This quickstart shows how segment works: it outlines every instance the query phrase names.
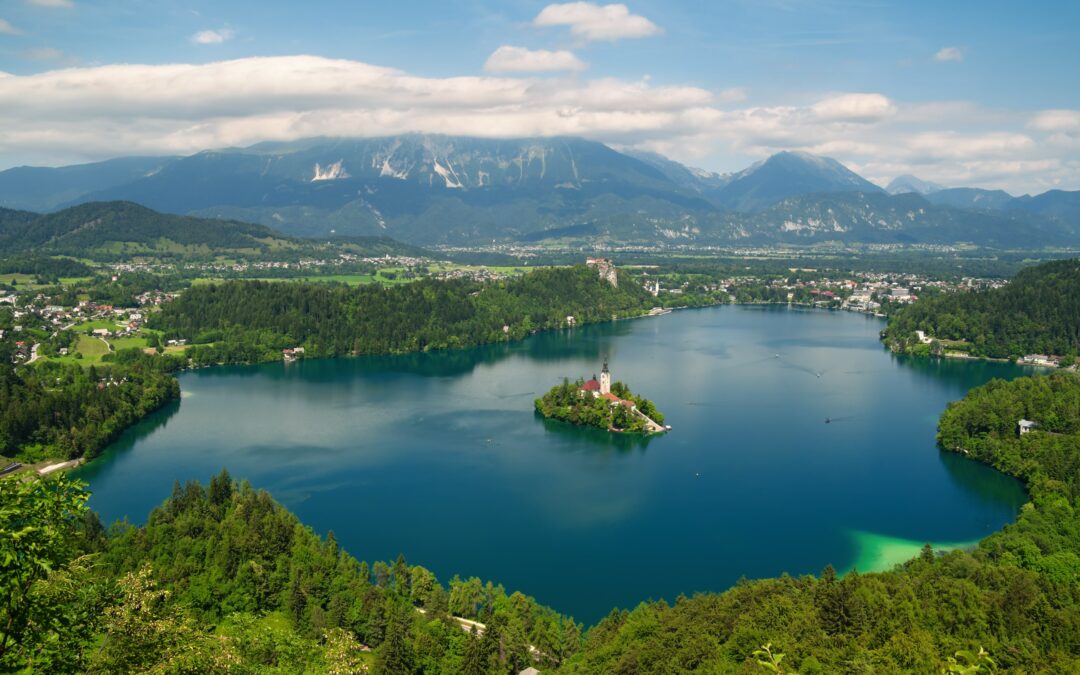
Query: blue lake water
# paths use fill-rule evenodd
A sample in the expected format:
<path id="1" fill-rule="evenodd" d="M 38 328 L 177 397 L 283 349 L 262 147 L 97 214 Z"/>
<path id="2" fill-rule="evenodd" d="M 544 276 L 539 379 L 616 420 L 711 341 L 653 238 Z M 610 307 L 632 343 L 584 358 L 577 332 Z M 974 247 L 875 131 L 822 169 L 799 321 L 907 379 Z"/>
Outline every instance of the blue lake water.
<path id="1" fill-rule="evenodd" d="M 872 541 L 972 542 L 1011 521 L 1026 497 L 1018 482 L 964 458 L 936 450 L 935 423 L 945 404 L 993 377 L 1012 378 L 1026 372 L 1010 364 L 907 359 L 886 352 L 877 338 L 883 322 L 860 314 L 731 305 L 537 335 L 523 342 L 442 353 L 206 369 L 181 374 L 182 399 L 134 427 L 100 458 L 78 471 L 94 493 L 89 504 L 108 522 L 124 517 L 138 523 L 170 494 L 174 480 L 207 479 L 222 468 L 272 494 L 320 534 L 333 530 L 341 545 L 361 560 L 393 559 L 399 554 L 434 571 L 444 583 L 454 574 L 493 580 L 591 624 L 616 606 L 729 587 L 740 578 L 819 572 L 828 562 L 842 570 L 872 558 Z M 533 412 L 533 400 L 562 378 L 593 375 L 607 357 L 614 376 L 654 401 L 674 430 L 652 438 L 619 436 L 543 420 Z"/>

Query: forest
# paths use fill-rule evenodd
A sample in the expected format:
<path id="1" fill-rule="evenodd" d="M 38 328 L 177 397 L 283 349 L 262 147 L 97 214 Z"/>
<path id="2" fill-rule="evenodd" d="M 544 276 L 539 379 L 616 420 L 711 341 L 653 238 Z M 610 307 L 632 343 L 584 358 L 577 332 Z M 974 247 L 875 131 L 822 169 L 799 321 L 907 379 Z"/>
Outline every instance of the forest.
<path id="1" fill-rule="evenodd" d="M 581 265 L 569 268 L 535 270 L 521 277 L 495 282 L 429 279 L 385 287 L 374 284 L 351 288 L 343 285 L 236 281 L 192 287 L 151 319 L 150 327 L 164 331 L 166 337 L 188 340 L 188 354 L 196 365 L 280 360 L 282 348 L 303 347 L 308 358 L 412 352 L 463 347 L 522 338 L 536 331 L 567 326 L 568 315 L 578 324 L 642 315 L 651 305 L 652 296 L 625 275 L 617 288 L 599 279 L 595 271 Z"/>
<path id="2" fill-rule="evenodd" d="M 581 644 L 581 626 L 523 595 L 477 579 L 452 578 L 445 587 L 425 568 L 408 564 L 402 555 L 391 563 L 360 563 L 337 545 L 332 532 L 322 539 L 271 498 L 222 472 L 205 486 L 195 482 L 175 486 L 171 497 L 151 514 L 142 528 L 120 523 L 106 531 L 85 504 L 87 494 L 80 485 L 63 478 L 0 481 L 0 586 L 10 601 L 0 606 L 0 671 L 80 672 L 243 673 L 464 673 L 517 672 L 533 663 L 548 670 L 569 659 Z"/>
<path id="3" fill-rule="evenodd" d="M 602 397 L 595 397 L 583 391 L 584 379 L 573 382 L 565 380 L 534 401 L 536 411 L 545 417 L 583 426 L 589 426 L 605 430 L 634 433 L 648 433 L 648 425 L 644 419 L 624 405 L 612 405 L 612 401 Z M 611 393 L 623 401 L 632 402 L 637 410 L 659 424 L 663 424 L 664 417 L 649 399 L 633 394 L 627 385 L 618 381 L 611 384 Z"/>
<path id="4" fill-rule="evenodd" d="M 894 351 L 919 352 L 921 347 L 914 331 L 921 330 L 936 340 L 962 341 L 970 355 L 1014 359 L 1019 356 L 1035 353 L 1076 357 L 1080 351 L 1080 260 L 1072 259 L 1051 262 L 1021 270 L 1007 286 L 978 292 L 945 294 L 918 301 L 891 316 L 883 337 Z"/>
<path id="5" fill-rule="evenodd" d="M 122 355 L 119 362 L 86 368 L 71 363 L 49 362 L 16 369 L 0 347 L 0 454 L 26 462 L 58 458 L 93 457 L 129 426 L 166 403 L 179 397 L 178 381 L 167 372 L 178 364 L 171 357 L 151 358 L 136 350 Z"/>
<path id="6" fill-rule="evenodd" d="M 37 669 L 43 672 L 427 673 L 512 674 L 531 664 L 545 672 L 583 673 L 778 672 L 1077 672 L 1080 657 L 1080 378 L 1059 373 L 979 386 L 942 413 L 938 439 L 943 451 L 962 453 L 1024 480 L 1031 496 L 1014 523 L 984 540 L 973 550 L 941 554 L 926 546 L 920 556 L 886 573 L 839 575 L 829 566 L 820 575 L 743 581 L 727 591 L 643 603 L 630 610 L 616 609 L 589 630 L 528 597 L 473 578 L 441 584 L 429 570 L 398 560 L 368 566 L 341 549 L 331 532 L 320 538 L 266 494 L 222 472 L 205 486 L 195 482 L 175 486 L 171 497 L 139 527 L 121 523 L 106 530 L 86 505 L 85 489 L 63 477 L 31 480 L 0 479 L 0 586 L 9 601 L 0 607 L 0 671 Z M 1015 423 L 1021 416 L 1039 423 L 1036 430 L 1019 437 Z"/>

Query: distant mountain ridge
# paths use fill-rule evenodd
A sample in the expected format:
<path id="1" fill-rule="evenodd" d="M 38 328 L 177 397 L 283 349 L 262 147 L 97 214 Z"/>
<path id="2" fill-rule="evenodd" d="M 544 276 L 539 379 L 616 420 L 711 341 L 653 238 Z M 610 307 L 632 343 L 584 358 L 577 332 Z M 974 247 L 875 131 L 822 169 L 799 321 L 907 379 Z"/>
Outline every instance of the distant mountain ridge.
<path id="1" fill-rule="evenodd" d="M 0 204 L 42 210 L 91 201 L 131 201 L 166 213 L 257 223 L 291 236 L 384 236 L 422 246 L 435 244 L 474 245 L 495 242 L 587 241 L 594 244 L 799 243 L 826 240 L 884 243 L 969 243 L 998 246 L 1064 246 L 1080 244 L 1080 192 L 1054 192 L 1015 199 L 1003 192 L 967 189 L 947 189 L 910 177 L 892 183 L 893 196 L 835 160 L 798 152 L 781 152 L 734 174 L 722 175 L 686 166 L 653 153 L 615 150 L 603 144 L 578 138 L 485 139 L 418 134 L 360 139 L 315 139 L 202 152 L 187 157 L 135 158 L 57 169 L 14 169 L 0 173 Z"/>
<path id="2" fill-rule="evenodd" d="M 927 195 L 944 189 L 944 187 L 938 184 L 920 179 L 918 177 L 908 174 L 895 177 L 884 189 L 890 194 L 900 194 L 912 192 L 923 195 Z"/>

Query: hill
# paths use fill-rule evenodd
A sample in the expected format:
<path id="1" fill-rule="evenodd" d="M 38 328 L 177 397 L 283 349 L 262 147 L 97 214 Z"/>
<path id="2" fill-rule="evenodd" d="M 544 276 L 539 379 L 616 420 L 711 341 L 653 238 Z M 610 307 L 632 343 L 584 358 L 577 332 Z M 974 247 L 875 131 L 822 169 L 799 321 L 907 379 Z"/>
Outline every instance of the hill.
<path id="1" fill-rule="evenodd" d="M 189 257 L 226 253 L 240 253 L 256 255 L 276 250 L 302 247 L 299 243 L 262 226 L 239 222 L 163 214 L 131 202 L 104 202 L 78 205 L 58 212 L 32 217 L 21 215 L 15 218 L 16 224 L 4 227 L 0 236 L 0 251 L 9 253 L 28 252 L 71 255 L 96 258 L 143 254 Z"/>
<path id="2" fill-rule="evenodd" d="M 1005 208 L 1014 198 L 1006 192 L 1001 190 L 987 190 L 975 188 L 950 188 L 936 191 L 926 195 L 927 200 L 935 204 L 964 209 L 989 210 L 1000 210 Z"/>
<path id="3" fill-rule="evenodd" d="M 769 209 L 744 221 L 752 236 L 780 242 L 808 242 L 828 240 L 849 242 L 914 244 L 919 243 L 942 244 L 966 242 L 984 246 L 1025 248 L 1050 245 L 1075 245 L 1077 238 L 1073 227 L 1037 215 L 1008 211 L 981 212 L 936 205 L 923 196 L 913 193 L 891 195 L 878 191 L 870 193 L 839 193 L 802 195 L 785 199 Z"/>
<path id="4" fill-rule="evenodd" d="M 1080 259 L 1051 262 L 1021 270 L 1009 284 L 1001 288 L 979 292 L 948 294 L 920 300 L 891 316 L 883 336 L 895 351 L 914 351 L 920 344 L 914 333 L 919 330 L 938 340 L 963 341 L 967 351 L 976 356 L 1003 358 L 1035 353 L 1077 356 L 1080 352 Z"/>
<path id="5" fill-rule="evenodd" d="M 1037 214 L 1064 223 L 1076 224 L 1080 222 L 1080 191 L 1072 191 L 1052 190 L 1035 196 L 1025 196 L 1016 198 L 1005 204 L 1004 208 L 1010 210 L 1020 210 Z"/>

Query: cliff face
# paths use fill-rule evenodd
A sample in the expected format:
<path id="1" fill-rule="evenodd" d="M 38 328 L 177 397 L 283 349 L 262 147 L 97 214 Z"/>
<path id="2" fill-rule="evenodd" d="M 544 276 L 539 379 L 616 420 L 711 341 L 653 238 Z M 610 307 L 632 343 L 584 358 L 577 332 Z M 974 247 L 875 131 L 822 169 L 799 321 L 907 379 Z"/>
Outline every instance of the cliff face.
<path id="1" fill-rule="evenodd" d="M 613 262 L 609 260 L 601 258 L 588 258 L 587 264 L 596 268 L 601 279 L 606 281 L 614 287 L 618 288 L 618 281 L 616 268 Z"/>

